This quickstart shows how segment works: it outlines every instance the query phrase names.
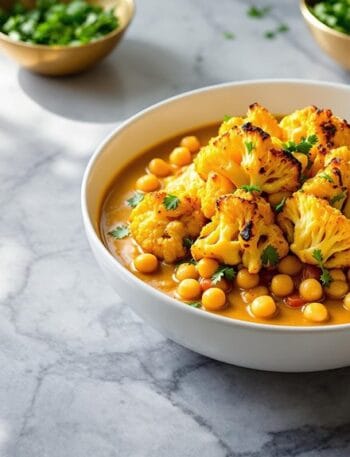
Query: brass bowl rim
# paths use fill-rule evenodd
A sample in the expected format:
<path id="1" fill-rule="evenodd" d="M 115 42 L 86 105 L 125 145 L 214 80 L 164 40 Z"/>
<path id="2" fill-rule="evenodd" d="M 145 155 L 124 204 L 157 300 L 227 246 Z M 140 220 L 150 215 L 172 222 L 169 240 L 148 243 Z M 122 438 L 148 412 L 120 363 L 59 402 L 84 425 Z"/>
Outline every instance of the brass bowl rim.
<path id="1" fill-rule="evenodd" d="M 118 27 L 114 30 L 96 40 L 84 44 L 80 44 L 75 46 L 63 45 L 53 45 L 35 44 L 29 43 L 19 40 L 14 40 L 10 38 L 6 33 L 0 32 L 0 41 L 3 40 L 9 43 L 26 48 L 41 50 L 64 51 L 69 51 L 76 52 L 81 49 L 91 47 L 98 43 L 109 40 L 111 38 L 120 34 L 125 31 L 130 24 L 135 15 L 136 6 L 135 4 L 135 0 L 118 0 L 130 3 L 131 9 L 131 13 L 123 27 Z"/>
<path id="2" fill-rule="evenodd" d="M 316 27 L 322 31 L 333 35 L 338 38 L 346 40 L 350 42 L 350 34 L 343 33 L 335 30 L 321 21 L 310 11 L 308 7 L 309 3 L 308 0 L 300 0 L 300 9 L 303 16 L 305 20 L 311 24 L 312 26 Z"/>

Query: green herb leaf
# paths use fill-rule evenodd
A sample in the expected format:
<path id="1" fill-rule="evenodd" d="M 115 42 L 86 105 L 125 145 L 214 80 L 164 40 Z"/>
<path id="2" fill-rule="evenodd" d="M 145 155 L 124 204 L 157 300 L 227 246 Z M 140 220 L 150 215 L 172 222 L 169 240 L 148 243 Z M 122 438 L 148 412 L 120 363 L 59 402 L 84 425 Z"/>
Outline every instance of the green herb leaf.
<path id="1" fill-rule="evenodd" d="M 324 174 L 320 174 L 319 176 L 327 181 L 331 183 L 334 183 L 334 181 L 332 177 L 328 174 L 326 173 L 322 173 Z"/>
<path id="2" fill-rule="evenodd" d="M 268 266 L 276 266 L 279 261 L 279 257 L 277 249 L 273 246 L 272 245 L 268 245 L 263 251 L 261 257 L 261 259 L 263 266 L 267 267 Z"/>
<path id="3" fill-rule="evenodd" d="M 333 280 L 333 279 L 328 269 L 322 268 L 322 273 L 320 276 L 320 282 L 326 287 L 328 287 Z"/>
<path id="4" fill-rule="evenodd" d="M 183 239 L 183 245 L 185 248 L 190 249 L 193 244 L 194 244 L 195 240 L 187 237 L 186 237 L 184 238 Z"/>
<path id="5" fill-rule="evenodd" d="M 344 192 L 342 192 L 338 194 L 331 198 L 330 201 L 331 205 L 333 205 L 339 201 L 343 200 L 346 196 Z"/>
<path id="6" fill-rule="evenodd" d="M 230 266 L 224 265 L 220 265 L 216 271 L 213 275 L 211 279 L 214 285 L 224 278 L 225 278 L 230 281 L 231 281 L 235 278 L 236 274 L 236 272 L 234 268 Z"/>
<path id="7" fill-rule="evenodd" d="M 232 117 L 231 115 L 226 115 L 228 114 L 224 115 L 223 120 L 225 122 L 229 121 Z"/>
<path id="8" fill-rule="evenodd" d="M 264 37 L 268 39 L 274 39 L 276 36 L 276 32 L 272 31 L 273 30 L 269 30 L 264 32 Z"/>
<path id="9" fill-rule="evenodd" d="M 187 304 L 190 306 L 196 308 L 201 308 L 202 306 L 202 305 L 201 301 L 197 301 L 193 302 Z"/>
<path id="10" fill-rule="evenodd" d="M 255 148 L 255 146 L 253 142 L 251 141 L 246 141 L 244 142 L 246 149 L 247 153 L 249 154 L 253 153 L 252 152 Z"/>
<path id="11" fill-rule="evenodd" d="M 280 213 L 283 209 L 286 202 L 286 197 L 284 197 L 275 207 L 275 209 L 274 207 L 276 213 Z"/>
<path id="12" fill-rule="evenodd" d="M 260 192 L 262 191 L 260 187 L 256 185 L 241 185 L 243 186 L 239 187 L 247 192 Z"/>
<path id="13" fill-rule="evenodd" d="M 314 259 L 319 263 L 317 264 L 322 264 L 323 262 L 323 255 L 321 250 L 319 249 L 315 249 L 314 251 L 313 249 L 312 255 Z"/>
<path id="14" fill-rule="evenodd" d="M 286 24 L 284 23 L 282 23 L 278 26 L 277 31 L 279 33 L 285 33 L 289 31 L 289 26 Z"/>
<path id="15" fill-rule="evenodd" d="M 130 198 L 126 200 L 129 207 L 130 206 L 131 208 L 135 208 L 138 204 L 142 202 L 144 198 L 144 194 L 140 192 L 135 192 L 133 196 Z"/>
<path id="16" fill-rule="evenodd" d="M 224 31 L 226 32 L 223 32 L 223 37 L 228 40 L 234 40 L 236 37 L 234 33 L 228 31 Z"/>
<path id="17" fill-rule="evenodd" d="M 265 17 L 271 10 L 272 9 L 271 6 L 259 7 L 253 5 L 249 7 L 249 8 L 247 11 L 247 15 L 252 18 L 257 18 L 259 19 Z"/>
<path id="18" fill-rule="evenodd" d="M 186 263 L 194 265 L 198 264 L 197 263 L 192 257 L 190 258 L 185 258 L 181 259 L 176 262 L 176 266 L 178 266 L 182 264 Z"/>
<path id="19" fill-rule="evenodd" d="M 124 224 L 117 226 L 117 227 L 109 232 L 107 233 L 110 235 L 119 240 L 128 237 L 130 234 L 129 227 L 125 224 Z"/>
<path id="20" fill-rule="evenodd" d="M 169 194 L 165 198 L 164 196 L 163 203 L 164 205 L 167 210 L 174 210 L 178 207 L 180 203 L 180 199 L 178 197 Z"/>
<path id="21" fill-rule="evenodd" d="M 300 142 L 298 143 L 293 142 L 295 141 L 290 141 L 286 143 L 283 144 L 283 149 L 288 152 L 292 153 L 295 152 L 299 152 L 304 154 L 307 155 L 309 154 L 312 147 L 313 146 L 318 142 L 318 139 L 316 135 L 311 135 L 306 138 L 302 138 Z"/>
<path id="22" fill-rule="evenodd" d="M 324 259 L 322 252 L 320 249 L 314 249 L 312 253 L 313 258 L 315 259 L 321 269 L 322 273 L 320 276 L 320 280 L 322 284 L 326 287 L 331 283 L 333 279 L 332 278 L 328 269 L 325 268 L 323 263 Z"/>

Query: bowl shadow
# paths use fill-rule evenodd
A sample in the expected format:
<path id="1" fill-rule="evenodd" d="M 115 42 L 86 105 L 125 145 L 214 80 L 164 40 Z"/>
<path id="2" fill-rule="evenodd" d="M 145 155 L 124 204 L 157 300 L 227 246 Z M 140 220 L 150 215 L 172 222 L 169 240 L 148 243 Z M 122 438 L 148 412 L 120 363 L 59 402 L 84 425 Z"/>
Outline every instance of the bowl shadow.
<path id="1" fill-rule="evenodd" d="M 179 89 L 183 90 L 185 85 L 181 74 L 191 74 L 191 63 L 185 61 L 182 57 L 163 47 L 142 41 L 132 39 L 126 41 L 108 58 L 90 71 L 77 75 L 58 78 L 45 77 L 20 69 L 18 73 L 19 85 L 27 96 L 40 106 L 49 111 L 65 118 L 87 122 L 108 123 L 117 121 L 130 116 L 141 109 L 162 99 L 174 95 Z M 194 81 L 190 81 L 187 85 L 187 89 L 194 88 Z"/>

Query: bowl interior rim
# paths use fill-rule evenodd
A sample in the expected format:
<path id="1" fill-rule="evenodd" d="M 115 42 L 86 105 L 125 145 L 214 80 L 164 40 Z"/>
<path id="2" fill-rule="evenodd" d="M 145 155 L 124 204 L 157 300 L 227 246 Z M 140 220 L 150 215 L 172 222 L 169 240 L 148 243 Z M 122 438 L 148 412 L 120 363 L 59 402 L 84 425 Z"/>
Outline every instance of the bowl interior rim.
<path id="1" fill-rule="evenodd" d="M 110 265 L 117 269 L 120 274 L 125 275 L 135 284 L 135 287 L 141 288 L 146 294 L 150 294 L 174 307 L 181 307 L 181 311 L 188 313 L 197 313 L 198 316 L 203 318 L 212 319 L 225 325 L 242 327 L 264 332 L 285 333 L 319 333 L 339 331 L 346 329 L 350 330 L 350 323 L 340 324 L 316 325 L 294 326 L 254 322 L 246 321 L 219 315 L 208 312 L 188 306 L 184 306 L 182 302 L 171 297 L 138 278 L 123 266 L 110 252 L 96 233 L 89 214 L 87 198 L 87 190 L 90 175 L 98 158 L 102 155 L 107 145 L 122 131 L 130 126 L 136 121 L 153 111 L 166 106 L 168 104 L 198 94 L 218 90 L 218 89 L 251 85 L 272 85 L 276 84 L 317 86 L 324 89 L 331 88 L 350 91 L 350 87 L 346 84 L 304 79 L 287 79 L 271 78 L 269 79 L 260 79 L 244 81 L 239 81 L 223 83 L 204 87 L 182 93 L 178 95 L 168 98 L 142 110 L 124 121 L 109 134 L 98 146 L 93 154 L 90 158 L 85 170 L 81 186 L 81 207 L 84 225 L 89 239 L 93 241 L 94 245 L 98 248 L 99 252 L 108 261 Z"/>
<path id="2" fill-rule="evenodd" d="M 335 30 L 318 19 L 309 9 L 309 4 L 307 0 L 300 0 L 300 8 L 303 15 L 307 22 L 311 23 L 311 24 L 324 32 L 334 35 L 335 37 L 350 41 L 350 34 L 348 34 Z"/>
<path id="3" fill-rule="evenodd" d="M 129 3 L 130 7 L 130 14 L 126 22 L 122 27 L 118 27 L 107 34 L 93 41 L 84 44 L 80 44 L 76 46 L 60 45 L 48 45 L 31 43 L 23 42 L 25 41 L 11 39 L 8 35 L 0 31 L 0 39 L 16 46 L 34 50 L 57 51 L 77 52 L 83 48 L 91 47 L 97 44 L 110 39 L 124 32 L 129 26 L 135 14 L 135 0 L 119 0 L 123 2 Z"/>

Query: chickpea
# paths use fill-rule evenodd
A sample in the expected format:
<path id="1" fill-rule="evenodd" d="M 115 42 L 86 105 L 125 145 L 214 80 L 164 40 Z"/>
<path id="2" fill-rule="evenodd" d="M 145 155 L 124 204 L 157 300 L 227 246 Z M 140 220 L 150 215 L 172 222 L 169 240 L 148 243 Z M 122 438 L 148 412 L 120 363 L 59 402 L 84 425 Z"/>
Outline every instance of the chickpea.
<path id="1" fill-rule="evenodd" d="M 140 177 L 136 182 L 136 188 L 141 191 L 146 192 L 152 192 L 160 188 L 160 182 L 156 176 L 152 174 L 147 174 L 145 175 Z"/>
<path id="2" fill-rule="evenodd" d="M 151 173 L 159 177 L 164 177 L 168 176 L 171 172 L 171 168 L 169 164 L 162 159 L 160 158 L 155 158 L 150 161 L 150 162 L 148 167 Z"/>
<path id="3" fill-rule="evenodd" d="M 303 314 L 306 319 L 312 322 L 316 323 L 320 323 L 325 321 L 328 320 L 329 316 L 327 308 L 322 303 L 314 302 L 306 305 L 305 306 L 303 310 Z"/>
<path id="4" fill-rule="evenodd" d="M 274 300 L 271 296 L 267 295 L 263 295 L 265 296 L 261 296 L 254 299 L 250 306 L 251 311 L 253 315 L 259 318 L 268 318 L 272 317 L 275 313 L 277 308 Z"/>
<path id="5" fill-rule="evenodd" d="M 221 309 L 225 305 L 226 301 L 226 297 L 225 293 L 222 289 L 215 287 L 211 287 L 204 292 L 202 296 L 202 304 L 206 310 L 211 311 L 215 311 Z"/>
<path id="6" fill-rule="evenodd" d="M 188 148 L 184 147 L 176 147 L 171 153 L 169 157 L 170 162 L 175 165 L 179 166 L 183 166 L 187 165 L 191 163 L 192 159 L 191 153 Z"/>
<path id="7" fill-rule="evenodd" d="M 260 278 L 258 274 L 254 274 L 250 273 L 249 272 L 246 268 L 243 268 L 237 272 L 236 281 L 238 287 L 244 289 L 248 289 L 256 287 L 259 283 Z"/>
<path id="8" fill-rule="evenodd" d="M 198 272 L 201 277 L 206 279 L 211 278 L 218 268 L 219 267 L 219 263 L 215 260 L 210 258 L 203 258 L 197 263 L 196 267 Z"/>
<path id="9" fill-rule="evenodd" d="M 200 143 L 197 137 L 195 136 L 187 136 L 183 138 L 182 139 L 180 144 L 182 147 L 186 147 L 191 153 L 193 153 L 197 152 L 200 148 Z"/>
<path id="10" fill-rule="evenodd" d="M 340 269 L 332 269 L 334 270 L 330 270 L 330 274 L 334 282 L 335 281 L 347 281 L 347 279 L 345 273 Z"/>
<path id="11" fill-rule="evenodd" d="M 340 299 L 344 297 L 347 293 L 349 291 L 349 287 L 347 283 L 345 281 L 339 280 L 335 280 L 330 283 L 328 287 L 325 288 L 326 293 L 329 298 L 336 299 Z"/>
<path id="12" fill-rule="evenodd" d="M 349 293 L 344 297 L 344 301 L 343 301 L 345 309 L 348 309 L 346 310 L 350 311 L 350 293 Z"/>
<path id="13" fill-rule="evenodd" d="M 267 287 L 263 286 L 258 286 L 256 287 L 248 290 L 244 290 L 241 294 L 243 301 L 248 304 L 252 302 L 255 298 L 265 295 L 269 294 Z"/>
<path id="14" fill-rule="evenodd" d="M 135 267 L 137 271 L 148 274 L 156 271 L 158 267 L 158 260 L 156 256 L 152 254 L 148 253 L 144 253 L 137 256 L 134 260 L 134 267 Z"/>
<path id="15" fill-rule="evenodd" d="M 302 263 L 296 256 L 292 255 L 288 255 L 281 260 L 278 265 L 278 270 L 280 273 L 289 275 L 293 276 L 298 274 L 302 269 Z"/>
<path id="16" fill-rule="evenodd" d="M 198 279 L 199 275 L 195 265 L 194 265 L 187 263 L 182 263 L 184 264 L 180 264 L 176 270 L 175 277 L 180 281 L 184 280 L 185 279 Z"/>
<path id="17" fill-rule="evenodd" d="M 185 300 L 190 300 L 195 299 L 199 297 L 201 293 L 201 287 L 198 281 L 194 279 L 189 278 L 181 281 L 177 288 L 177 292 L 180 297 Z"/>
<path id="18" fill-rule="evenodd" d="M 292 194 L 290 192 L 286 192 L 280 191 L 282 192 L 277 192 L 269 195 L 268 198 L 269 202 L 272 207 L 274 207 L 280 203 L 283 199 L 288 197 Z"/>
<path id="19" fill-rule="evenodd" d="M 293 292 L 294 288 L 294 283 L 290 275 L 284 274 L 278 274 L 273 277 L 271 284 L 271 290 L 273 294 L 280 297 L 284 297 L 289 295 Z"/>
<path id="20" fill-rule="evenodd" d="M 323 290 L 321 285 L 320 282 L 313 278 L 309 278 L 302 281 L 299 287 L 299 292 L 302 298 L 309 302 L 313 302 L 312 301 L 321 299 L 323 294 Z"/>

